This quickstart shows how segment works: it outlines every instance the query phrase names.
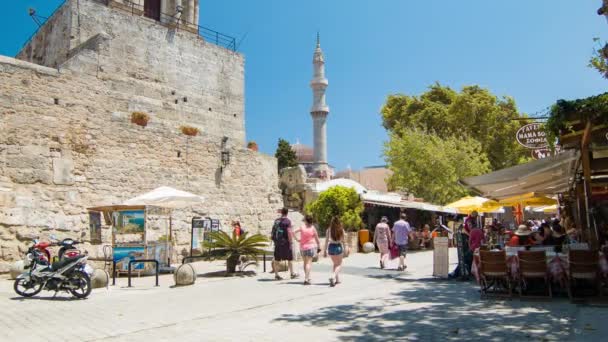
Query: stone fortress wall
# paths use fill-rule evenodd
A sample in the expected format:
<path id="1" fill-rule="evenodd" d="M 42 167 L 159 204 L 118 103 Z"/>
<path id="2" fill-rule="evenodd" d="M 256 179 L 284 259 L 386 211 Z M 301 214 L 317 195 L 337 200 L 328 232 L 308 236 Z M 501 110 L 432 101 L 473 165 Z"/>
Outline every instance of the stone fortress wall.
<path id="1" fill-rule="evenodd" d="M 176 211 L 173 215 L 173 226 L 179 254 L 189 250 L 189 221 L 193 215 L 218 217 L 226 229 L 231 219 L 240 219 L 248 231 L 268 231 L 282 202 L 278 182 L 276 158 L 245 149 L 244 110 L 244 60 L 240 54 L 206 42 L 191 32 L 179 31 L 160 25 L 152 20 L 107 7 L 92 0 L 69 0 L 15 59 L 0 55 L 0 272 L 6 272 L 11 261 L 20 259 L 33 238 L 47 238 L 51 234 L 90 242 L 87 207 L 118 203 L 159 186 L 166 185 L 205 196 L 206 202 L 194 211 Z M 151 121 L 143 128 L 130 122 L 131 113 L 136 111 L 148 113 Z M 228 137 L 226 147 L 230 154 L 229 166 L 221 168 L 222 137 Z M 181 124 L 200 128 L 199 136 L 189 137 L 179 132 Z M 154 226 L 157 236 L 164 232 L 166 223 L 156 219 Z M 83 246 L 95 256 L 101 256 L 101 246 Z M 109 243 L 109 227 L 104 227 L 104 243 Z"/>

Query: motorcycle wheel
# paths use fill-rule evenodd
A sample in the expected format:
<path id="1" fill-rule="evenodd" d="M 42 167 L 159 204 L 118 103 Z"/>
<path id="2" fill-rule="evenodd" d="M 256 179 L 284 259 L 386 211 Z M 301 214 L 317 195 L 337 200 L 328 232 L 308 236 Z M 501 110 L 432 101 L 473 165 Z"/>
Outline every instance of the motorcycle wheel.
<path id="1" fill-rule="evenodd" d="M 17 294 L 24 297 L 31 297 L 39 293 L 42 289 L 42 283 L 36 283 L 30 279 L 22 278 L 17 278 L 14 283 L 14 289 Z"/>
<path id="2" fill-rule="evenodd" d="M 78 288 L 70 288 L 69 290 L 72 295 L 80 299 L 84 299 L 84 298 L 88 297 L 92 290 L 91 282 L 90 278 L 86 273 L 78 271 L 79 272 L 74 272 L 68 281 L 72 284 L 78 284 Z"/>

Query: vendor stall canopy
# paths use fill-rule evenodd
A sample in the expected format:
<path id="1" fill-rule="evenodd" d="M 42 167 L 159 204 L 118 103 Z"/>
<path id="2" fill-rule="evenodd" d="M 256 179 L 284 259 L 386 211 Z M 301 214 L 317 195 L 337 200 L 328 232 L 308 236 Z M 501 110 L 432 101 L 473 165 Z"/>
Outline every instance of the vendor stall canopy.
<path id="1" fill-rule="evenodd" d="M 462 213 L 470 214 L 472 211 L 485 212 L 495 212 L 501 210 L 501 206 L 497 202 L 483 197 L 475 196 L 466 196 L 454 202 L 447 204 L 446 207 L 455 209 Z"/>
<path id="2" fill-rule="evenodd" d="M 527 206 L 548 206 L 557 204 L 557 200 L 540 194 L 531 192 L 522 195 L 518 195 L 503 199 L 498 202 L 500 205 L 507 206 L 514 206 L 518 205 Z"/>
<path id="3" fill-rule="evenodd" d="M 498 200 L 503 200 L 515 196 L 532 193 L 550 196 L 567 191 L 573 181 L 579 157 L 579 152 L 575 150 L 568 150 L 564 152 L 547 158 L 534 161 L 479 176 L 466 178 L 461 180 L 462 184 L 480 194 L 486 197 Z"/>

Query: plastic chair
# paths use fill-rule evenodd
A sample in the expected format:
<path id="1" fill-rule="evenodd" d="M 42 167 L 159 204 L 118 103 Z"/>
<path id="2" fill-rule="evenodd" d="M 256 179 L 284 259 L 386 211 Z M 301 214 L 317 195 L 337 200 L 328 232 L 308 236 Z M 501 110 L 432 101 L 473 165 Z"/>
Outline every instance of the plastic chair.
<path id="1" fill-rule="evenodd" d="M 567 288 L 569 297 L 571 301 L 575 299 L 573 285 L 576 285 L 577 280 L 586 280 L 595 285 L 598 297 L 602 295 L 598 251 L 570 250 L 569 253 L 567 279 Z"/>
<path id="2" fill-rule="evenodd" d="M 519 293 L 521 297 L 524 297 L 523 290 L 526 284 L 525 279 L 543 279 L 547 288 L 548 296 L 525 296 L 528 297 L 547 297 L 552 298 L 552 294 L 551 283 L 548 276 L 547 267 L 546 255 L 545 251 L 518 251 L 519 271 Z"/>
<path id="3" fill-rule="evenodd" d="M 505 251 L 490 251 L 480 250 L 480 264 L 479 268 L 480 286 L 481 288 L 480 293 L 482 299 L 489 295 L 505 295 L 501 290 L 507 290 L 508 297 L 512 298 L 512 282 L 508 270 Z"/>

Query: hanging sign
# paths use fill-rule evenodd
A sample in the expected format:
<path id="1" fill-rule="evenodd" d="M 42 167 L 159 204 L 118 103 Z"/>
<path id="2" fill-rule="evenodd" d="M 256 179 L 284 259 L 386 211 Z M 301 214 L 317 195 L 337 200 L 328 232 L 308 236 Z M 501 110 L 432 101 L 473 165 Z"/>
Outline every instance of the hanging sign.
<path id="1" fill-rule="evenodd" d="M 549 148 L 543 148 L 531 150 L 531 156 L 536 160 L 543 159 L 552 156 L 556 155 L 561 152 L 561 148 L 558 144 L 554 146 L 554 151 L 553 151 Z"/>
<path id="2" fill-rule="evenodd" d="M 548 147 L 548 143 L 546 137 L 546 132 L 545 132 L 542 124 L 535 123 L 531 123 L 523 126 L 518 130 L 516 134 L 516 138 L 519 144 L 526 148 L 531 149 L 542 149 Z"/>

